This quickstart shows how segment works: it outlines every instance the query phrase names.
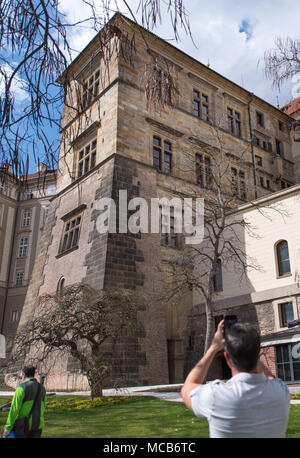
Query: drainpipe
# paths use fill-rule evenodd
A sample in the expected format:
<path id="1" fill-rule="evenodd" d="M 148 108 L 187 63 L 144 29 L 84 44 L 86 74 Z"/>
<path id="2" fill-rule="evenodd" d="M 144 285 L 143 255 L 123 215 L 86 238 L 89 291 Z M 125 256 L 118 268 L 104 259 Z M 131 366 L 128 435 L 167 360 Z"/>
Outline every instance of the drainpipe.
<path id="1" fill-rule="evenodd" d="M 257 191 L 256 169 L 255 166 L 255 158 L 253 144 L 253 140 L 252 125 L 251 118 L 250 105 L 253 100 L 255 94 L 251 93 L 251 98 L 249 102 L 248 103 L 248 118 L 249 122 L 250 140 L 251 147 L 252 163 L 253 173 L 254 187 L 255 199 L 257 199 L 258 198 Z"/>

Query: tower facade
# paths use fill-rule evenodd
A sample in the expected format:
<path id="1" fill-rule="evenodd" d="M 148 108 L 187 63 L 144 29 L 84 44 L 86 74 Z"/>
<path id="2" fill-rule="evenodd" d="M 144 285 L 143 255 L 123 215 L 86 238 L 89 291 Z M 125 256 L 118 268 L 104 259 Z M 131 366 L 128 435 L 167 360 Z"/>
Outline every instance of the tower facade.
<path id="1" fill-rule="evenodd" d="M 156 384 L 182 381 L 186 370 L 184 363 L 192 350 L 188 316 L 193 304 L 192 291 L 177 294 L 176 299 L 164 300 L 166 285 L 170 280 L 163 268 L 179 251 L 185 249 L 183 239 L 171 229 L 170 234 L 119 232 L 101 234 L 97 229 L 97 219 L 101 212 L 98 205 L 102 198 L 112 198 L 118 207 L 121 191 L 126 191 L 128 201 L 137 196 L 150 204 L 151 199 L 196 196 L 201 197 L 203 189 L 211 188 L 211 156 L 226 150 L 228 194 L 234 193 L 239 202 L 250 200 L 293 185 L 294 179 L 290 132 L 292 118 L 188 56 L 173 46 L 118 14 L 109 22 L 109 33 L 101 32 L 75 60 L 61 78 L 69 83 L 64 107 L 57 193 L 52 196 L 21 318 L 21 324 L 32 316 L 42 295 L 56 292 L 60 287 L 82 282 L 98 289 L 110 286 L 135 289 L 143 293 L 145 302 L 138 312 L 139 328 L 131 342 L 120 342 L 110 350 L 113 366 L 110 382 L 122 379 L 126 385 Z M 86 382 L 73 361 L 58 361 L 45 382 L 49 389 L 86 388 Z M 109 46 L 109 57 L 105 56 L 102 45 L 104 37 Z M 151 104 L 151 98 L 163 100 L 163 104 Z"/>

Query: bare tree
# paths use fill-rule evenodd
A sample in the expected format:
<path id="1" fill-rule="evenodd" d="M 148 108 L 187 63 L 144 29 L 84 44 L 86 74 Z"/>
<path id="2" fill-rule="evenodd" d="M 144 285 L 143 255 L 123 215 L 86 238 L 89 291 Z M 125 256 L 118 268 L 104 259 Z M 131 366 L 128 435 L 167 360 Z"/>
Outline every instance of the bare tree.
<path id="1" fill-rule="evenodd" d="M 114 52 L 121 52 L 131 63 L 134 51 L 134 32 L 130 36 L 124 36 L 115 24 L 111 24 L 110 19 L 113 13 L 121 12 L 128 15 L 133 21 L 137 22 L 135 15 L 140 14 L 143 26 L 151 31 L 161 20 L 162 2 L 158 0 L 140 0 L 137 10 L 133 12 L 127 0 L 99 0 L 99 2 L 82 0 L 82 18 L 77 22 L 69 23 L 63 12 L 63 4 L 54 0 L 43 0 L 36 2 L 29 0 L 2 0 L 0 4 L 0 46 L 2 50 L 0 61 L 0 88 L 2 92 L 0 110 L 0 165 L 7 162 L 12 166 L 15 176 L 27 175 L 30 165 L 30 157 L 34 156 L 36 163 L 41 160 L 51 169 L 58 168 L 58 151 L 60 146 L 59 131 L 61 127 L 63 102 L 71 108 L 74 116 L 88 117 L 87 102 L 96 94 L 91 94 L 89 88 L 84 86 L 85 82 L 77 80 L 75 90 L 69 73 L 65 72 L 74 57 L 72 46 L 72 36 L 77 27 L 84 25 L 93 29 L 97 35 L 99 43 L 98 49 L 102 65 L 106 71 L 106 77 L 109 70 L 110 59 Z M 188 15 L 184 6 L 184 0 L 169 0 L 162 4 L 170 17 L 175 39 L 178 39 L 179 25 L 190 35 Z M 78 123 L 75 131 L 63 132 L 61 144 L 67 154 L 70 144 L 79 133 L 83 124 Z M 146 97 L 166 102 L 163 91 L 149 91 L 149 83 L 145 82 Z M 173 88 L 173 79 L 166 77 L 167 84 Z M 22 97 L 22 106 L 18 104 L 18 95 Z M 144 31 L 140 29 L 143 38 L 146 42 Z M 116 51 L 116 42 L 120 43 Z"/>
<path id="2" fill-rule="evenodd" d="M 300 72 L 300 40 L 289 37 L 285 38 L 277 37 L 274 44 L 274 48 L 266 51 L 264 55 L 265 67 L 265 73 L 267 78 L 271 79 L 275 88 L 280 89 L 283 83 L 291 78 Z"/>
<path id="3" fill-rule="evenodd" d="M 183 250 L 179 250 L 177 256 L 173 256 L 164 263 L 164 271 L 168 280 L 168 286 L 165 299 L 170 300 L 176 300 L 176 296 L 188 290 L 196 292 L 197 298 L 196 302 L 200 305 L 200 312 L 205 311 L 206 320 L 205 352 L 209 346 L 215 333 L 215 321 L 217 293 L 223 287 L 218 283 L 222 281 L 221 270 L 232 272 L 236 281 L 249 286 L 248 275 L 251 270 L 261 271 L 261 267 L 254 257 L 249 256 L 244 239 L 259 238 L 256 228 L 243 213 L 236 210 L 239 205 L 247 204 L 267 218 L 271 218 L 270 212 L 280 212 L 283 217 L 288 215 L 278 204 L 267 207 L 253 199 L 255 186 L 251 184 L 252 178 L 249 146 L 239 152 L 239 156 L 229 153 L 225 147 L 222 135 L 217 127 L 211 127 L 212 135 L 214 139 L 211 144 L 216 146 L 209 146 L 198 139 L 190 137 L 194 144 L 190 151 L 185 153 L 185 160 L 181 167 L 181 171 L 187 174 L 188 178 L 195 177 L 199 186 L 190 185 L 185 197 L 193 197 L 193 201 L 199 197 L 204 199 L 204 234 L 203 241 L 197 245 L 185 245 Z"/>
<path id="4" fill-rule="evenodd" d="M 58 358 L 73 357 L 79 364 L 81 371 L 87 378 L 91 391 L 91 397 L 97 397 L 102 395 L 103 380 L 110 374 L 113 357 L 108 358 L 107 351 L 103 345 L 116 339 L 120 340 L 129 335 L 136 327 L 137 293 L 129 290 L 105 290 L 97 291 L 88 286 L 79 284 L 67 287 L 55 295 L 46 295 L 41 297 L 39 306 L 34 317 L 28 321 L 18 330 L 14 342 L 14 349 L 8 365 L 14 366 L 19 360 L 38 365 L 39 371 L 45 372 L 50 370 L 52 365 Z"/>

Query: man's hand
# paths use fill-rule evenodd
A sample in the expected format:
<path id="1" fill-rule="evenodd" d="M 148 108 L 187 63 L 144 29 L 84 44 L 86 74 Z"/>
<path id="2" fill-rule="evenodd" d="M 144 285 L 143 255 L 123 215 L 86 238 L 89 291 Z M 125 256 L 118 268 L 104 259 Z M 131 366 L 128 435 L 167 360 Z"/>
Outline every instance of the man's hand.
<path id="1" fill-rule="evenodd" d="M 224 334 L 224 320 L 222 320 L 219 324 L 217 330 L 215 334 L 211 345 L 214 349 L 216 351 L 222 351 L 224 348 L 225 341 Z"/>
<path id="2" fill-rule="evenodd" d="M 8 436 L 9 436 L 11 431 L 7 430 L 4 429 L 3 434 L 3 436 L 7 437 Z"/>
<path id="3" fill-rule="evenodd" d="M 187 377 L 183 386 L 181 392 L 182 397 L 185 404 L 192 411 L 190 392 L 204 383 L 208 370 L 215 356 L 219 351 L 223 350 L 225 341 L 224 336 L 224 319 L 219 324 L 211 345 L 206 353 L 202 358 L 191 371 Z"/>

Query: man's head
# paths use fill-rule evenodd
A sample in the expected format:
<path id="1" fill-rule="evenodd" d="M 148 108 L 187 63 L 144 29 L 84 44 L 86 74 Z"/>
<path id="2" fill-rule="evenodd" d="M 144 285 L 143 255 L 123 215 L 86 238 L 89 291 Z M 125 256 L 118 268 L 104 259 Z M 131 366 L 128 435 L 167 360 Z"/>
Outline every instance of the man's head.
<path id="1" fill-rule="evenodd" d="M 24 366 L 22 370 L 22 373 L 24 377 L 34 377 L 35 373 L 35 367 L 31 366 Z"/>
<path id="2" fill-rule="evenodd" d="M 239 372 L 249 372 L 255 369 L 258 362 L 260 351 L 260 336 L 254 327 L 246 323 L 237 323 L 226 329 L 225 338 L 225 344 L 224 348 L 229 357 L 232 364 Z"/>

